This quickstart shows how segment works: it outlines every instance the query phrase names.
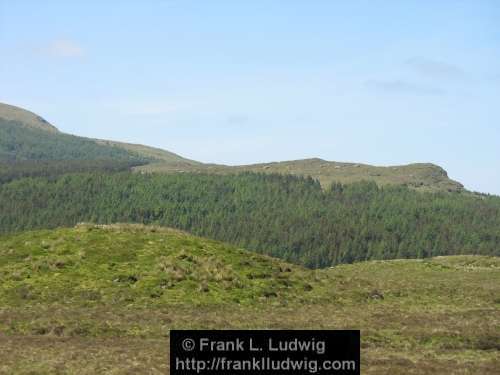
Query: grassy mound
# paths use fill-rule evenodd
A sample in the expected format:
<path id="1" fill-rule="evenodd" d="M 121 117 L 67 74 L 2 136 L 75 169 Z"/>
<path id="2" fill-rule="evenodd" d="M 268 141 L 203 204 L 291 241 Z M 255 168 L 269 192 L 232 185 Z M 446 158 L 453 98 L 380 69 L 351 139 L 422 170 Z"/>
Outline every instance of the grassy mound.
<path id="1" fill-rule="evenodd" d="M 16 236 L 4 237 L 0 244 L 0 274 L 4 281 L 0 289 L 0 301 L 7 305 L 24 304 L 28 305 L 58 303 L 74 306 L 87 306 L 107 304 L 114 304 L 142 307 L 180 303 L 253 303 L 259 300 L 287 300 L 308 297 L 297 292 L 325 288 L 313 274 L 299 267 L 290 265 L 270 257 L 259 255 L 221 243 L 196 237 L 172 229 L 121 224 L 108 226 L 80 225 L 73 229 L 61 229 L 50 231 L 26 232 Z"/>

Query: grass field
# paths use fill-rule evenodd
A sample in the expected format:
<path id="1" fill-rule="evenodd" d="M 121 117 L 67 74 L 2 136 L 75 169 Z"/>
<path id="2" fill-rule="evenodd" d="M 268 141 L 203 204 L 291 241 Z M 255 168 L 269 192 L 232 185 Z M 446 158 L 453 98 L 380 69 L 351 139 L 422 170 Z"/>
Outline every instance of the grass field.
<path id="1" fill-rule="evenodd" d="M 81 225 L 75 228 L 28 232 L 0 237 L 0 374 L 168 374 L 169 329 L 178 328 L 261 328 L 362 329 L 362 374 L 497 374 L 500 367 L 500 259 L 476 256 L 441 257 L 425 260 L 372 261 L 313 271 L 217 242 L 162 228 L 124 225 L 105 226 Z"/>

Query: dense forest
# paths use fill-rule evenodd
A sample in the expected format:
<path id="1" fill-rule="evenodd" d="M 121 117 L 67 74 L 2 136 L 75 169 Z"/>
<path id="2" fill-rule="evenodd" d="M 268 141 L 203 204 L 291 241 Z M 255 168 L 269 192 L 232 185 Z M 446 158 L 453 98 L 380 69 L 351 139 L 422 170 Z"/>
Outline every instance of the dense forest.
<path id="1" fill-rule="evenodd" d="M 106 145 L 98 144 L 94 140 L 62 133 L 52 133 L 44 130 L 24 127 L 22 123 L 14 121 L 10 121 L 0 118 L 0 160 L 10 161 L 17 160 L 85 160 L 108 159 L 126 161 L 145 162 L 147 160 L 122 148 Z"/>
<path id="2" fill-rule="evenodd" d="M 157 224 L 186 230 L 196 234 L 230 242 L 257 251 L 311 267 L 327 267 L 338 263 L 374 259 L 409 258 L 456 254 L 479 254 L 500 255 L 500 197 L 479 197 L 456 193 L 419 193 L 404 187 L 378 187 L 375 183 L 364 182 L 347 185 L 335 184 L 325 192 L 314 179 L 289 176 L 245 173 L 240 175 L 222 176 L 196 174 L 144 175 L 127 172 L 110 173 L 94 172 L 23 178 L 0 184 L 0 231 L 7 232 L 38 228 L 70 226 L 83 221 L 100 223 L 133 222 Z"/>

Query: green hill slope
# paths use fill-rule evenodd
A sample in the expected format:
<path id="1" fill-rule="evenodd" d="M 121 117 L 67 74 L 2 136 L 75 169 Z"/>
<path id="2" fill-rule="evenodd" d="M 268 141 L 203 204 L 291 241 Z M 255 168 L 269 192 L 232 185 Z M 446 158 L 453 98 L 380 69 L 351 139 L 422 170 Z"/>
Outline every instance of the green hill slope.
<path id="1" fill-rule="evenodd" d="M 105 140 L 101 140 L 95 139 L 96 142 L 101 145 L 106 145 L 120 148 L 142 156 L 151 160 L 151 162 L 160 162 L 163 164 L 171 166 L 187 168 L 191 166 L 201 165 L 202 163 L 192 160 L 184 158 L 174 153 L 162 149 L 136 144 Z"/>
<path id="2" fill-rule="evenodd" d="M 403 185 L 419 191 L 438 191 L 457 192 L 464 191 L 463 185 L 449 178 L 445 170 L 436 165 L 425 163 L 386 167 L 380 167 L 363 164 L 332 162 L 316 158 L 309 159 L 249 165 L 231 166 L 208 164 L 191 165 L 183 166 L 161 163 L 151 163 L 133 168 L 137 171 L 163 173 L 188 172 L 218 174 L 233 174 L 245 172 L 290 174 L 300 176 L 309 176 L 319 181 L 323 187 L 327 188 L 336 182 L 346 184 L 363 181 L 375 181 L 379 186 L 390 185 Z"/>
<path id="3" fill-rule="evenodd" d="M 50 133 L 59 133 L 58 129 L 49 123 L 41 117 L 31 112 L 21 108 L 14 106 L 2 103 L 0 103 L 0 120 L 14 122 L 25 128 L 42 130 L 46 131 Z"/>
<path id="4" fill-rule="evenodd" d="M 100 145 L 92 140 L 57 132 L 47 131 L 43 129 L 27 127 L 22 122 L 16 121 L 8 121 L 0 118 L 0 160 L 5 161 L 24 161 L 31 160 L 35 161 L 60 160 L 88 160 L 107 159 L 121 161 L 129 160 L 146 162 L 146 159 L 137 154 L 133 154 L 122 148 Z"/>
<path id="5" fill-rule="evenodd" d="M 311 273 L 299 267 L 288 265 L 283 262 L 217 242 L 192 236 L 186 233 L 166 228 L 122 224 L 109 226 L 79 225 L 74 229 L 62 229 L 51 231 L 29 232 L 15 236 L 2 238 L 0 264 L 3 270 L 24 282 L 20 284 L 14 280 L 3 284 L 1 301 L 5 304 L 23 303 L 24 296 L 28 303 L 56 303 L 62 301 L 73 306 L 83 305 L 118 304 L 143 306 L 164 305 L 183 302 L 203 303 L 217 303 L 228 302 L 249 303 L 267 296 L 293 297 L 297 290 L 305 290 L 315 283 Z"/>
<path id="6" fill-rule="evenodd" d="M 178 231 L 153 227 L 118 225 L 106 226 L 80 225 L 74 228 L 28 232 L 0 237 L 0 373 L 25 374 L 168 373 L 168 338 L 170 328 L 245 328 L 362 329 L 362 374 L 438 374 L 459 368 L 461 374 L 491 374 L 498 370 L 500 343 L 500 258 L 473 256 L 440 257 L 427 260 L 406 260 L 365 262 L 318 271 L 308 270 L 218 242 L 192 236 Z"/>
<path id="7" fill-rule="evenodd" d="M 55 127 L 39 116 L 20 108 L 0 103 L 0 161 L 27 160 L 43 161 L 52 160 L 101 160 L 130 161 L 144 163 L 153 161 L 165 163 L 180 163 L 188 165 L 197 163 L 170 152 L 145 146 L 112 141 L 91 139 L 62 133 Z"/>

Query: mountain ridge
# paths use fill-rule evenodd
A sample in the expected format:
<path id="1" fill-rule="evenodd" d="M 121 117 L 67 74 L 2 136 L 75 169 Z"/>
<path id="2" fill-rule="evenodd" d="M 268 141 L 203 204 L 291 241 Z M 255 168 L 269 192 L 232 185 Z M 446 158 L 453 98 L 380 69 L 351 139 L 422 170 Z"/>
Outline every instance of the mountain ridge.
<path id="1" fill-rule="evenodd" d="M 187 172 L 196 173 L 232 174 L 244 172 L 288 174 L 314 178 L 320 182 L 323 187 L 327 188 L 334 183 L 351 183 L 365 181 L 373 181 L 380 185 L 404 185 L 419 191 L 437 191 L 460 192 L 466 190 L 462 184 L 449 178 L 446 170 L 436 164 L 428 163 L 413 163 L 404 165 L 386 166 L 376 166 L 359 163 L 329 161 L 318 158 L 303 159 L 287 161 L 231 166 L 216 164 L 181 165 L 161 163 L 154 163 L 133 167 L 133 170 L 140 172 L 165 173 Z"/>
<path id="2" fill-rule="evenodd" d="M 446 171 L 440 166 L 430 163 L 417 163 L 387 167 L 370 165 L 361 163 L 329 161 L 317 158 L 233 166 L 217 164 L 205 163 L 185 158 L 173 152 L 145 145 L 81 137 L 63 133 L 43 118 L 30 111 L 14 106 L 0 103 L 0 133 L 3 129 L 4 140 L 0 140 L 0 160 L 6 160 L 89 159 L 96 155 L 100 158 L 111 158 L 139 160 L 141 165 L 132 166 L 132 170 L 141 173 L 189 173 L 232 174 L 244 172 L 290 174 L 317 179 L 325 189 L 334 183 L 350 183 L 368 180 L 373 181 L 380 185 L 403 185 L 419 191 L 436 191 L 459 192 L 466 190 L 462 184 L 449 178 Z M 28 150 L 36 146 L 41 138 L 45 143 L 39 153 L 34 153 Z M 31 144 L 23 144 L 23 133 L 30 133 Z M 55 153 L 62 146 L 66 147 L 67 151 Z M 84 152 L 74 151 L 80 147 Z M 24 150 L 22 155 L 19 150 Z M 17 128 L 18 124 L 22 129 Z"/>

